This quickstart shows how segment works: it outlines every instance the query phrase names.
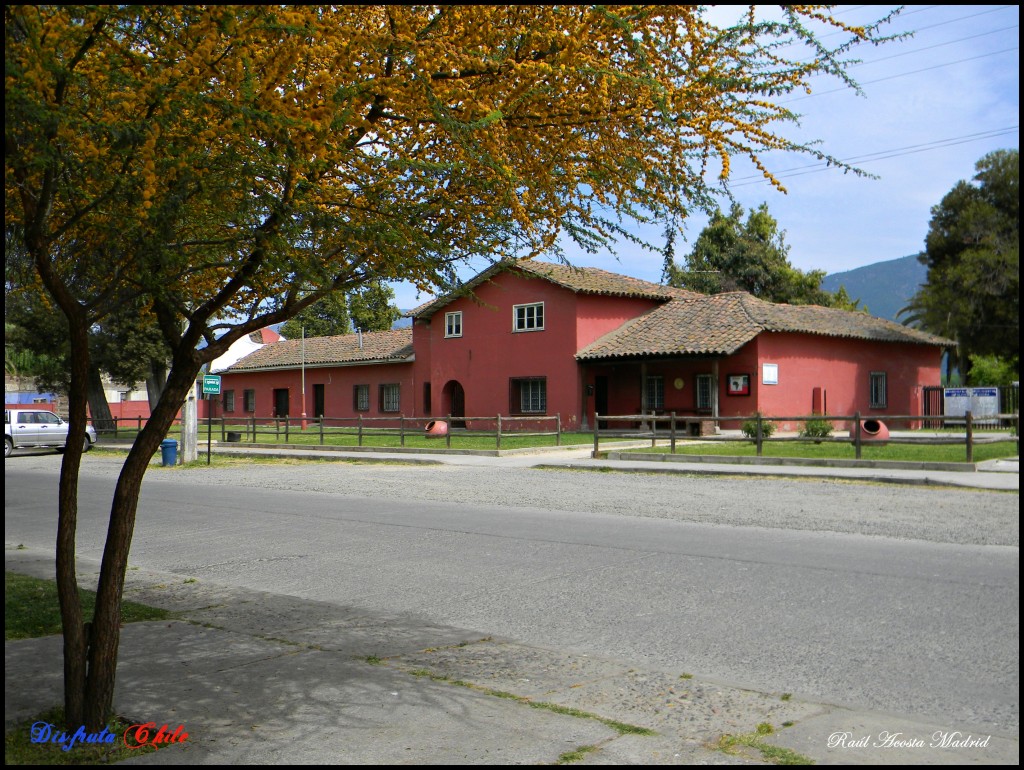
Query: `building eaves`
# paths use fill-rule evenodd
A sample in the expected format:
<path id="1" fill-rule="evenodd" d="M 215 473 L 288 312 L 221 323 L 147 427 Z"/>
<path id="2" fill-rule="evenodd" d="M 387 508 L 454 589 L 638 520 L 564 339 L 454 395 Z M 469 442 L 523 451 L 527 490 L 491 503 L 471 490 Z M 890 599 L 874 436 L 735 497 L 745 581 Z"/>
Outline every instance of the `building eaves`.
<path id="1" fill-rule="evenodd" d="M 896 342 L 948 346 L 951 341 L 864 313 L 817 306 L 798 306 L 768 303 L 742 291 L 689 299 L 673 300 L 623 325 L 583 348 L 576 355 L 577 360 L 593 360 L 682 355 L 730 355 L 762 332 L 790 332 L 886 342 Z"/>

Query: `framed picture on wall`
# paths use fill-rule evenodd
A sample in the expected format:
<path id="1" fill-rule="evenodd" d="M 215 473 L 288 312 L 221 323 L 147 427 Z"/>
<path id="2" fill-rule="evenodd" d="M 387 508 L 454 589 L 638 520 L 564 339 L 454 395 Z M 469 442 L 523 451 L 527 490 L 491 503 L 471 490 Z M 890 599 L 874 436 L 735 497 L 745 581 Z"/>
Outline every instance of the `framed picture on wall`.
<path id="1" fill-rule="evenodd" d="M 746 396 L 750 394 L 750 374 L 729 374 L 727 380 L 727 394 L 734 396 Z"/>

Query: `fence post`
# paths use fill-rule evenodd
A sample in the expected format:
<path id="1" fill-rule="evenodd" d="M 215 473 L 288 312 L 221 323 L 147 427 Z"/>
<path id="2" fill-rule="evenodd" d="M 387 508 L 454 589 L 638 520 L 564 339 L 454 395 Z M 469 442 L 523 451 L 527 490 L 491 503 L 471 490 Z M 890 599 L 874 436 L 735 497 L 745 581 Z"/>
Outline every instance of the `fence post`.
<path id="1" fill-rule="evenodd" d="M 501 450 L 501 436 L 502 430 L 501 417 L 500 412 L 497 416 L 497 422 L 496 445 L 496 449 Z"/>
<path id="2" fill-rule="evenodd" d="M 221 431 L 221 435 L 220 439 L 222 443 L 226 442 L 226 418 L 220 418 Z"/>
<path id="3" fill-rule="evenodd" d="M 763 453 L 763 429 L 762 416 L 759 411 L 756 415 L 756 456 L 761 457 Z"/>
<path id="4" fill-rule="evenodd" d="M 677 428 L 676 423 L 676 414 L 674 411 L 670 413 L 671 420 L 670 421 L 670 454 L 676 454 L 676 432 Z"/>
<path id="5" fill-rule="evenodd" d="M 561 446 L 561 428 L 560 413 L 556 415 L 556 446 Z"/>
<path id="6" fill-rule="evenodd" d="M 595 460 L 598 456 L 599 448 L 599 434 L 598 427 L 599 425 L 598 414 L 595 409 L 594 420 L 594 435 L 592 456 Z"/>
<path id="7" fill-rule="evenodd" d="M 972 413 L 969 409 L 965 414 L 966 428 L 966 461 L 969 463 L 973 463 L 973 417 Z"/>
<path id="8" fill-rule="evenodd" d="M 319 442 L 321 446 L 324 444 L 324 419 L 323 415 L 318 416 L 319 430 Z"/>
<path id="9" fill-rule="evenodd" d="M 142 427 L 142 419 L 141 415 L 137 415 L 137 431 L 141 431 Z"/>
<path id="10" fill-rule="evenodd" d="M 289 443 L 289 439 L 290 417 L 286 415 L 284 419 L 285 421 L 285 443 Z"/>
<path id="11" fill-rule="evenodd" d="M 858 410 L 855 414 L 855 439 L 854 443 L 855 447 L 855 459 L 859 460 L 862 459 L 862 450 L 861 415 Z"/>
<path id="12" fill-rule="evenodd" d="M 400 415 L 400 446 L 403 447 L 405 446 L 405 440 L 404 419 L 404 415 Z"/>
<path id="13" fill-rule="evenodd" d="M 251 439 L 250 439 L 252 443 L 256 443 L 256 419 L 254 415 L 251 419 L 251 427 L 252 431 L 251 435 Z"/>
<path id="14" fill-rule="evenodd" d="M 447 426 L 447 430 L 445 431 L 446 449 L 450 449 L 451 445 L 451 437 L 452 423 L 451 414 L 449 413 L 446 418 Z"/>
<path id="15" fill-rule="evenodd" d="M 363 419 L 361 414 L 358 416 L 357 445 L 362 448 L 363 442 Z"/>

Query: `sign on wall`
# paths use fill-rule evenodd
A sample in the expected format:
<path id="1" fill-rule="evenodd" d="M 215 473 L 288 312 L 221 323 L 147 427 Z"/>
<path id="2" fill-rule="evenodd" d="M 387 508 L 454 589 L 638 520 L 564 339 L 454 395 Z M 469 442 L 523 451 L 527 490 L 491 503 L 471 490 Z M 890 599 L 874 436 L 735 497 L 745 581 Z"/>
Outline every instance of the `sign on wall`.
<path id="1" fill-rule="evenodd" d="M 958 417 L 965 416 L 967 411 L 972 412 L 972 419 L 994 419 L 999 413 L 999 389 L 994 387 L 979 387 L 975 388 L 944 388 L 944 415 Z"/>

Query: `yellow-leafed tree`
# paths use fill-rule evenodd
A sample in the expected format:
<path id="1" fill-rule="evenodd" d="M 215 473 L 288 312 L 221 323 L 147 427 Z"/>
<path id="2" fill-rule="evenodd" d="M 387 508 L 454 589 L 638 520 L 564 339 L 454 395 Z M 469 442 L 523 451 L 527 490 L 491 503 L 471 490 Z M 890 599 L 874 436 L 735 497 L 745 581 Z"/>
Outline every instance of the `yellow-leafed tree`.
<path id="1" fill-rule="evenodd" d="M 98 730 L 111 711 L 117 655 L 119 607 L 142 476 L 202 367 L 244 334 L 291 317 L 321 297 L 391 280 L 408 280 L 425 289 L 450 288 L 455 268 L 470 258 L 508 259 L 555 253 L 566 236 L 591 250 L 628 235 L 629 218 L 680 222 L 694 208 L 712 208 L 737 156 L 751 161 L 771 180 L 760 155 L 778 149 L 828 158 L 817 150 L 791 142 L 782 131 L 796 118 L 777 101 L 821 73 L 849 82 L 842 57 L 857 44 L 880 41 L 879 24 L 855 29 L 832 18 L 826 6 L 789 6 L 762 20 L 753 7 L 736 25 L 715 25 L 702 6 L 5 6 L 5 198 L 8 284 L 57 305 L 69 320 L 72 346 L 70 407 L 73 435 L 61 471 L 57 571 L 64 626 L 66 719 Z M 86 417 L 87 329 L 129 307 L 159 328 L 173 356 L 164 393 L 123 466 L 114 496 L 94 620 L 86 627 L 74 588 L 77 482 Z"/>

